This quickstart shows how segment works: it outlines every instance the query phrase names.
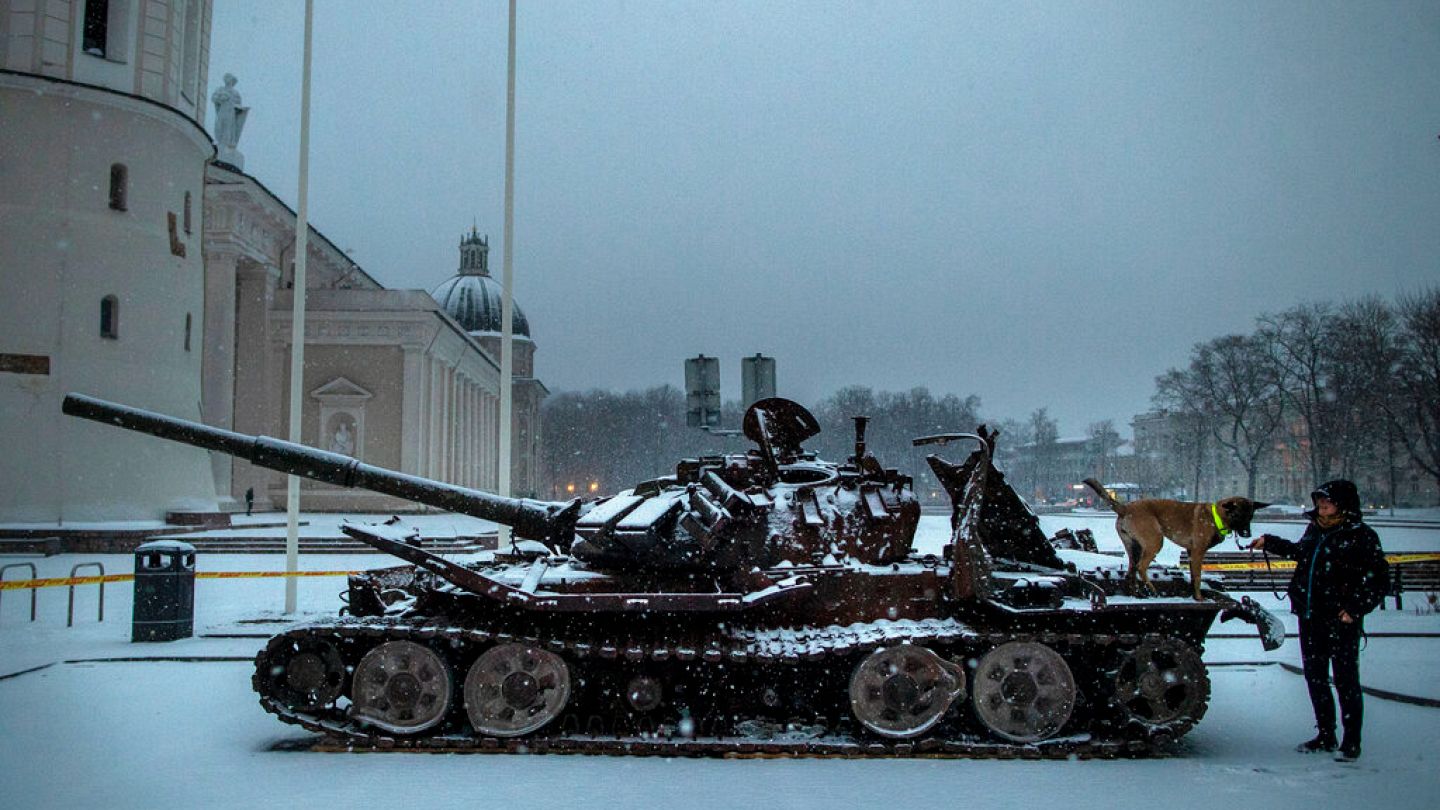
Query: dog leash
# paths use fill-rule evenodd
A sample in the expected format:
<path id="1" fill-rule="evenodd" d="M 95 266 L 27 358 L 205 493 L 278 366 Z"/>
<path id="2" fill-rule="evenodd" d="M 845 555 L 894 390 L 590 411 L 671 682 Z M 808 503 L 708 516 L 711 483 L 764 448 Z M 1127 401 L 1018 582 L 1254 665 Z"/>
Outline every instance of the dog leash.
<path id="1" fill-rule="evenodd" d="M 1286 601 L 1289 597 L 1288 593 L 1280 593 L 1274 585 L 1275 581 L 1273 574 L 1273 570 L 1268 552 L 1262 547 L 1262 556 L 1265 566 L 1268 578 L 1272 584 L 1271 593 L 1278 601 Z M 1236 541 L 1238 549 L 1239 548 L 1248 550 L 1249 561 L 1253 566 L 1254 560 L 1254 548 L 1246 546 L 1241 543 L 1241 539 L 1237 536 Z"/>

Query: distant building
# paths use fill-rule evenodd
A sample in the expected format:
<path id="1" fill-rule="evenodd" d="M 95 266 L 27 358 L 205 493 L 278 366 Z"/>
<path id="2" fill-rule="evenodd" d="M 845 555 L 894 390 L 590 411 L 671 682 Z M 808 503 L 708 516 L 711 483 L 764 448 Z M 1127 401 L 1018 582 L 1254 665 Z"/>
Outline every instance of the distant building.
<path id="1" fill-rule="evenodd" d="M 472 232 L 460 241 L 461 260 L 458 273 L 432 290 L 431 294 L 448 314 L 498 363 L 501 359 L 503 287 L 488 271 L 489 241 L 472 228 Z M 538 495 L 543 485 L 539 474 L 542 437 L 541 404 L 549 391 L 534 375 L 534 356 L 536 345 L 532 339 L 528 320 L 519 306 L 512 301 L 513 386 L 512 393 L 512 449 L 514 459 L 511 476 L 512 493 L 530 496 Z"/>
<path id="2" fill-rule="evenodd" d="M 1134 478 L 1149 495 L 1191 500 L 1211 500 L 1231 495 L 1245 495 L 1249 476 L 1239 462 L 1202 427 L 1183 414 L 1159 410 L 1136 415 L 1132 420 L 1137 458 Z M 1437 502 L 1433 480 L 1403 451 L 1395 454 L 1393 471 L 1383 453 L 1374 453 L 1353 463 L 1350 469 L 1334 469 L 1332 476 L 1354 479 L 1367 505 L 1430 506 Z M 1308 437 L 1297 419 L 1276 438 L 1257 468 L 1255 498 L 1276 503 L 1309 505 L 1309 494 L 1316 485 L 1308 463 Z"/>
<path id="3" fill-rule="evenodd" d="M 1088 499 L 1091 493 L 1081 482 L 1086 478 L 1096 478 L 1108 484 L 1127 483 L 1119 489 L 1128 495 L 1134 492 L 1132 483 L 1135 462 L 1132 442 L 1117 438 L 1112 432 L 1111 444 L 1104 446 L 1095 437 L 1077 437 L 1061 438 L 1049 443 L 1030 442 L 1012 447 L 1001 444 L 997 451 L 997 463 L 1005 470 L 1008 482 L 1028 502 L 1034 504 L 1070 504 Z"/>
<path id="4" fill-rule="evenodd" d="M 305 444 L 343 453 L 375 465 L 471 487 L 493 489 L 498 485 L 499 342 L 482 329 L 489 323 L 453 301 L 448 305 L 421 290 L 386 290 L 316 230 L 312 229 L 307 266 L 305 365 L 301 436 Z M 214 348 L 205 368 L 206 422 L 247 433 L 286 436 L 294 276 L 295 214 L 253 177 L 217 163 L 207 172 L 205 249 L 209 281 L 206 312 L 206 345 Z M 516 436 L 534 436 L 534 442 L 516 441 L 511 490 L 526 495 L 536 486 L 520 473 L 537 469 L 539 430 L 538 406 L 546 390 L 533 376 L 533 346 L 523 314 L 515 319 L 525 330 L 516 341 Z M 274 508 L 285 503 L 285 476 L 226 457 L 215 457 L 214 475 L 228 509 L 253 487 L 259 508 Z M 398 499 L 304 480 L 301 501 L 310 510 L 390 511 L 409 507 Z M 474 235 L 461 243 L 461 272 L 475 258 Z"/>

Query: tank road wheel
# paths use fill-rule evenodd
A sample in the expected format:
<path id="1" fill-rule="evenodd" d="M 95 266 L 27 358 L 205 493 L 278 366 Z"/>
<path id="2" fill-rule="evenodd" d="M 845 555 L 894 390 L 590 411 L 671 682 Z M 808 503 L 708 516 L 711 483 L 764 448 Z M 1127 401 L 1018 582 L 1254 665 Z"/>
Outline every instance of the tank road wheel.
<path id="1" fill-rule="evenodd" d="M 1189 645 L 1176 638 L 1143 640 L 1134 650 L 1124 654 L 1114 674 L 1115 702 L 1125 720 L 1156 730 L 1176 731 L 1175 727 L 1183 726 L 1198 720 L 1204 710 L 1209 694 L 1208 674 L 1200 655 Z"/>
<path id="2" fill-rule="evenodd" d="M 469 669 L 464 686 L 466 709 L 474 729 L 481 734 L 502 737 L 517 737 L 536 731 L 555 719 L 567 704 L 571 689 L 569 669 L 564 660 L 554 653 L 523 643 L 509 643 L 494 647 L 482 654 Z"/>
<path id="3" fill-rule="evenodd" d="M 427 646 L 404 640 L 395 640 L 380 644 L 365 655 L 355 669 L 351 713 L 356 720 L 399 734 L 417 733 L 433 727 L 442 721 L 450 708 L 453 683 L 449 668 L 439 654 Z"/>
<path id="4" fill-rule="evenodd" d="M 980 660 L 974 676 L 973 702 L 976 713 L 983 724 L 999 737 L 1011 741 L 1025 743 L 1040 741 L 1056 734 L 1067 722 L 1074 708 L 1077 692 L 1074 678 L 1068 665 L 1053 649 L 1037 642 L 1010 642 L 993 649 Z"/>
<path id="5" fill-rule="evenodd" d="M 657 679 L 648 675 L 637 675 L 628 682 L 626 689 L 626 700 L 632 709 L 641 713 L 647 713 L 653 711 L 663 703 L 664 693 L 663 684 Z"/>
<path id="6" fill-rule="evenodd" d="M 921 734 L 935 725 L 957 698 L 964 697 L 965 677 L 962 668 L 941 658 L 927 648 L 903 644 L 876 650 L 857 665 L 850 679 L 849 690 L 852 711 L 860 723 L 877 734 L 893 738 L 907 738 Z"/>
<path id="7" fill-rule="evenodd" d="M 346 680 L 346 669 L 336 646 L 327 640 L 311 637 L 294 640 L 270 651 L 267 659 L 262 665 L 261 679 L 265 685 L 264 693 L 272 696 L 285 706 L 300 710 L 318 709 L 330 704 L 341 695 Z"/>

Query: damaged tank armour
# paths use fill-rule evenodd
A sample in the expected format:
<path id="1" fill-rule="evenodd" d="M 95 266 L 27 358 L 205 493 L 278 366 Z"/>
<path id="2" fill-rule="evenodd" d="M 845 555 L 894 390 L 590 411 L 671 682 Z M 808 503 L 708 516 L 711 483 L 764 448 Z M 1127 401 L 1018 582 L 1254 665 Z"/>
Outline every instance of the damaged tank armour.
<path id="1" fill-rule="evenodd" d="M 910 477 L 882 467 L 864 446 L 865 419 L 857 418 L 854 456 L 837 465 L 802 448 L 820 429 L 806 408 L 785 399 L 762 400 L 745 414 L 744 431 L 754 450 L 680 461 L 674 474 L 594 502 L 514 499 L 376 468 L 354 459 L 265 437 L 238 434 L 71 394 L 64 412 L 241 457 L 257 465 L 505 523 L 531 541 L 478 562 L 460 564 L 422 549 L 418 536 L 390 525 L 345 524 L 345 533 L 411 564 L 352 575 L 341 617 L 294 627 L 271 639 L 257 657 L 253 684 L 266 710 L 348 747 L 684 754 L 784 753 L 813 755 L 1100 756 L 1147 754 L 1188 731 L 1205 712 L 1210 686 L 1200 651 L 1216 616 L 1260 624 L 1267 648 L 1278 645 L 1273 616 L 1210 586 L 1196 602 L 1179 571 L 1155 572 L 1156 598 L 1122 597 L 1122 579 L 1079 551 L 1064 560 L 992 461 L 994 432 L 917 438 L 916 444 L 978 443 L 959 465 L 933 455 L 927 460 L 952 501 L 952 539 L 939 556 L 912 549 L 920 512 Z"/>

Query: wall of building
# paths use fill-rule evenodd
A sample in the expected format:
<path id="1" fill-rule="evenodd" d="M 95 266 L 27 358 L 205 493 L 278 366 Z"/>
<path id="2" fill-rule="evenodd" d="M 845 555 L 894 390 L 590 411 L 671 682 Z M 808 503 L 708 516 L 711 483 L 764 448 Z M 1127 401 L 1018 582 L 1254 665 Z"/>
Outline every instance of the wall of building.
<path id="1" fill-rule="evenodd" d="M 193 121 L 163 106 L 99 89 L 12 73 L 0 73 L 0 156 L 0 270 L 6 294 L 0 297 L 0 354 L 47 358 L 47 374 L 0 372 L 0 519 L 18 522 L 160 517 L 167 508 L 215 506 L 204 454 L 60 415 L 59 404 L 64 392 L 78 391 L 186 418 L 199 419 L 203 278 L 199 223 L 204 163 L 213 152 L 209 140 Z M 100 302 L 109 295 L 118 302 L 118 338 L 100 337 Z M 125 211 L 111 208 L 111 173 L 114 163 L 126 166 Z M 191 204 L 191 230 L 184 231 L 186 194 Z M 187 315 L 190 323 L 189 351 L 185 345 Z"/>

